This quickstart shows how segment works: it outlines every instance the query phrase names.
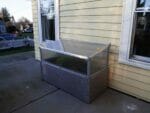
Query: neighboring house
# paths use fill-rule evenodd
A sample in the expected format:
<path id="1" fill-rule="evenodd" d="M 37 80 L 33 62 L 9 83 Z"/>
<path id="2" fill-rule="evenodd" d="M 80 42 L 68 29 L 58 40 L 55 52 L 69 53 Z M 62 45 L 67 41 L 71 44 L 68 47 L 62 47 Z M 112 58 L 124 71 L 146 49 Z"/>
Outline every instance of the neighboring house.
<path id="1" fill-rule="evenodd" d="M 40 59 L 39 49 L 40 43 L 45 43 L 45 40 L 58 40 L 61 38 L 67 38 L 102 43 L 100 42 L 106 41 L 111 42 L 111 46 L 109 56 L 109 87 L 113 88 L 117 90 L 144 100 L 150 102 L 150 4 L 149 0 L 32 0 L 33 10 L 35 48 L 36 59 Z"/>
<path id="2" fill-rule="evenodd" d="M 1 19 L 0 22 L 0 34 L 5 33 L 6 33 L 6 28 L 5 24 Z"/>

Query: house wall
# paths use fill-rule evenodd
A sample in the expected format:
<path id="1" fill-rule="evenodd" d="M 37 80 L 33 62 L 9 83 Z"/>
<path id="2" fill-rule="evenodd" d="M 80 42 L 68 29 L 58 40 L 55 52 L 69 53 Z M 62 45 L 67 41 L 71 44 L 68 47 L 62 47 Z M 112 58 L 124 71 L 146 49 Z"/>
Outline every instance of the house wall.
<path id="1" fill-rule="evenodd" d="M 122 12 L 123 0 L 60 0 L 60 37 L 63 38 L 68 38 L 72 39 L 83 40 L 93 42 L 102 42 L 107 41 L 111 42 L 110 54 L 109 59 L 109 69 L 110 67 L 109 76 L 109 85 L 110 87 L 139 98 L 150 102 L 150 71 L 118 63 L 118 60 L 121 32 Z M 38 22 L 37 16 L 37 12 L 35 0 L 33 0 L 33 11 L 35 34 L 34 32 L 35 37 L 37 37 L 35 40 L 36 44 L 35 43 L 36 53 L 36 58 L 39 59 L 38 40 L 38 29 L 37 20 Z"/>
<path id="2" fill-rule="evenodd" d="M 39 22 L 38 17 L 38 0 L 32 0 L 32 8 L 33 22 L 34 36 L 34 42 L 35 52 L 35 56 L 37 60 L 40 60 L 40 56 L 39 45 L 40 44 L 39 37 L 39 29 L 38 20 Z"/>

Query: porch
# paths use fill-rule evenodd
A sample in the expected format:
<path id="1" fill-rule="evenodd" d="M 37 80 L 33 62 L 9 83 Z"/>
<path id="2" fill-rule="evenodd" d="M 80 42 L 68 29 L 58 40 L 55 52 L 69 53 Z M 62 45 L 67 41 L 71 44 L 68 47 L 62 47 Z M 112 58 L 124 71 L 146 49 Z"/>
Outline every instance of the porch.
<path id="1" fill-rule="evenodd" d="M 22 53 L 8 56 L 4 57 L 0 57 L 0 112 L 3 113 L 134 113 L 150 113 L 150 104 L 140 100 L 108 88 L 108 89 L 93 102 L 90 104 L 86 104 L 74 97 L 69 94 L 62 91 L 62 90 L 58 89 L 51 85 L 41 80 L 40 63 L 40 62 L 35 60 L 34 57 L 34 53 L 32 52 L 25 52 L 27 53 Z"/>

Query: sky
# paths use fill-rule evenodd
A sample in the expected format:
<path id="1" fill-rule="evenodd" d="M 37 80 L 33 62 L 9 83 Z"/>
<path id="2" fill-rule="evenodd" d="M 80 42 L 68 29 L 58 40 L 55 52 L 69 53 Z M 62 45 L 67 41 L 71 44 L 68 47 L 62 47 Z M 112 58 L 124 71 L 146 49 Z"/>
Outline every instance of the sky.
<path id="1" fill-rule="evenodd" d="M 26 17 L 28 19 L 32 22 L 33 21 L 32 18 L 32 5 L 31 1 L 33 0 L 0 0 L 0 10 L 2 7 L 6 7 L 8 10 L 11 16 L 14 16 L 16 22 L 17 20 L 18 22 L 18 19 L 22 17 Z"/>

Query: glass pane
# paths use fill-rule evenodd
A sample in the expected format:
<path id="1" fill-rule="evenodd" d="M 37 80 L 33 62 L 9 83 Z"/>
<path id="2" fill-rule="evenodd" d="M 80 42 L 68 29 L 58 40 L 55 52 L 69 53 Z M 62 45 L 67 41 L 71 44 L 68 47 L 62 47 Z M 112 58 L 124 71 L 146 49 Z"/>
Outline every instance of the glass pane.
<path id="1" fill-rule="evenodd" d="M 140 7 L 147 7 L 148 8 L 149 7 L 150 9 L 150 0 L 137 0 L 137 5 L 138 9 Z"/>
<path id="2" fill-rule="evenodd" d="M 90 57 L 90 56 L 95 54 L 99 52 L 105 48 L 106 48 L 106 45 L 102 44 L 95 43 L 85 42 L 84 41 L 70 40 L 72 39 L 68 40 L 62 39 L 63 44 L 62 42 L 62 44 L 64 48 L 65 53 L 66 52 L 73 53 L 73 54 L 85 56 Z"/>
<path id="3" fill-rule="evenodd" d="M 133 47 L 133 55 L 136 55 L 146 57 L 150 57 L 150 13 L 138 13 L 134 14 L 136 15 L 136 23 L 135 28 L 134 32 L 135 31 Z"/>
<path id="4" fill-rule="evenodd" d="M 108 59 L 107 58 L 108 54 L 108 50 L 104 50 L 106 51 L 103 51 L 97 54 L 91 58 L 90 63 L 90 74 L 93 74 L 106 68 L 108 64 Z"/>
<path id="5" fill-rule="evenodd" d="M 40 5 L 41 15 L 41 19 L 42 33 L 43 40 L 55 40 L 55 21 L 54 6 L 54 0 L 40 0 Z"/>
<path id="6" fill-rule="evenodd" d="M 87 61 L 83 59 L 78 58 L 63 54 L 57 52 L 51 51 L 45 49 L 41 49 L 42 60 L 46 61 L 47 62 L 51 63 L 55 65 L 60 66 L 67 69 L 83 74 L 87 75 Z"/>

